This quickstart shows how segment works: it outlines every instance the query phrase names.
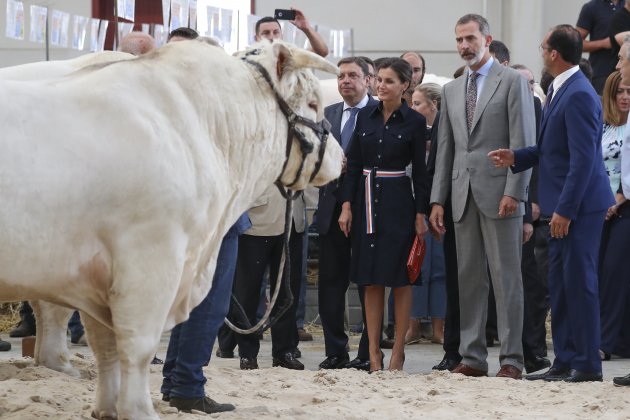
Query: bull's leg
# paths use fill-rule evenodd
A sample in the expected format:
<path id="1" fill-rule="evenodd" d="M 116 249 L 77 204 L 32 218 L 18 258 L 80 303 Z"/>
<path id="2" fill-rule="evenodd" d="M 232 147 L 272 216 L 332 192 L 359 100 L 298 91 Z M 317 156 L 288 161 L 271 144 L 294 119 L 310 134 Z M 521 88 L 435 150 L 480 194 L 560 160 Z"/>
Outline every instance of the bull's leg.
<path id="1" fill-rule="evenodd" d="M 81 318 L 83 321 L 88 342 L 94 354 L 98 372 L 97 392 L 95 405 L 91 415 L 98 419 L 117 418 L 117 411 L 116 406 L 119 388 L 120 388 L 120 365 L 117 352 L 116 339 L 114 332 L 91 317 L 84 312 L 81 312 Z"/>
<path id="2" fill-rule="evenodd" d="M 110 298 L 110 307 L 121 366 L 121 385 L 118 401 L 118 413 L 121 418 L 158 418 L 154 410 L 150 395 L 149 372 L 150 363 L 157 350 L 167 315 L 173 303 L 184 264 L 184 250 L 177 258 L 171 249 L 178 241 L 169 239 L 166 244 L 155 244 L 150 247 L 136 248 L 132 251 L 128 251 L 123 261 L 119 259 L 114 275 L 117 280 L 113 288 L 117 293 Z"/>
<path id="3" fill-rule="evenodd" d="M 66 334 L 68 321 L 73 311 L 70 309 L 44 301 L 30 301 L 35 316 L 37 328 L 36 330 L 35 363 L 66 374 L 77 377 L 79 376 L 79 371 L 72 366 L 70 362 L 70 353 L 68 349 Z"/>

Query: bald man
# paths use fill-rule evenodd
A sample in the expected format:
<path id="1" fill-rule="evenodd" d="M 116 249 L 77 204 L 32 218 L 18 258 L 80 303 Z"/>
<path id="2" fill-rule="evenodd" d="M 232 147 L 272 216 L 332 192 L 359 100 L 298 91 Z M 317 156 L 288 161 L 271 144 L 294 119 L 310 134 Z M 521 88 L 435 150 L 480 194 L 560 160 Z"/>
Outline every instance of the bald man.
<path id="1" fill-rule="evenodd" d="M 131 32 L 122 38 L 120 45 L 120 51 L 132 54 L 136 56 L 142 55 L 156 48 L 155 39 L 151 35 L 141 32 L 137 32 L 133 31 L 135 32 Z"/>

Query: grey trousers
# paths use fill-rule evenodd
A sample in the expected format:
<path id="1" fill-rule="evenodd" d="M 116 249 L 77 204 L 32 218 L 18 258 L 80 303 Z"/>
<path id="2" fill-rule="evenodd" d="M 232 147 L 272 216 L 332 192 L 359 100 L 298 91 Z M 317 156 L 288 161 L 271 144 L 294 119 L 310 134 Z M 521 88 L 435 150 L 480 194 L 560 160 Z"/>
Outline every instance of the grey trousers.
<path id="1" fill-rule="evenodd" d="M 461 220 L 455 223 L 455 231 L 457 248 L 461 338 L 459 350 L 464 364 L 476 369 L 484 371 L 488 370 L 485 332 L 488 304 L 489 281 L 487 268 L 489 267 L 496 300 L 498 335 L 501 344 L 500 353 L 500 365 L 508 364 L 523 369 L 522 333 L 524 301 L 521 268 L 523 216 L 496 219 L 485 216 L 479 209 L 470 191 L 465 212 Z"/>

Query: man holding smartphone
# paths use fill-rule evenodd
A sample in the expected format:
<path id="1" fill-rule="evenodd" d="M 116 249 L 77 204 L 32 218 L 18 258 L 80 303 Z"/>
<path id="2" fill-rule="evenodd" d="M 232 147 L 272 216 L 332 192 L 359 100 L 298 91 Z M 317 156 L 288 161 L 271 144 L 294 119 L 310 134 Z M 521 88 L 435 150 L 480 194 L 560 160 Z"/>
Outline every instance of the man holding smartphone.
<path id="1" fill-rule="evenodd" d="M 289 10 L 277 9 L 275 13 L 275 17 L 264 17 L 257 21 L 255 28 L 256 33 L 255 38 L 256 42 L 266 39 L 272 42 L 276 39 L 282 39 L 282 30 L 278 19 L 283 19 L 288 20 L 305 34 L 311 46 L 311 50 L 324 58 L 328 53 L 328 48 L 322 37 L 315 30 L 309 23 L 302 11 L 292 8 Z"/>

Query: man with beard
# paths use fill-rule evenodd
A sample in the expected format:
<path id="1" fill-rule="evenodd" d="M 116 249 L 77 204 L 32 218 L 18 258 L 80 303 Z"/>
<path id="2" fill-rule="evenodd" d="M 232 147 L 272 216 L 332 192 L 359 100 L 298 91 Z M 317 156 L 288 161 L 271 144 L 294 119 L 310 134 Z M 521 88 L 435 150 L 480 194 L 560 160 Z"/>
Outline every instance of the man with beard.
<path id="1" fill-rule="evenodd" d="M 457 251 L 461 332 L 460 353 L 463 361 L 451 371 L 469 376 L 486 376 L 488 371 L 485 329 L 487 316 L 489 281 L 487 268 L 489 267 L 497 304 L 498 333 L 501 344 L 499 377 L 521 379 L 523 366 L 522 334 L 523 322 L 523 287 L 520 267 L 523 217 L 530 172 L 514 174 L 505 169 L 497 169 L 488 163 L 487 154 L 499 144 L 506 145 L 501 147 L 525 147 L 535 143 L 535 120 L 533 103 L 527 82 L 517 71 L 503 66 L 490 55 L 489 46 L 492 40 L 487 20 L 480 15 L 468 14 L 458 20 L 455 31 L 458 52 L 467 65 L 465 75 L 445 85 L 443 90 L 435 175 L 430 200 L 433 206 L 430 219 L 433 231 L 444 235 L 444 205 L 450 190 Z"/>

